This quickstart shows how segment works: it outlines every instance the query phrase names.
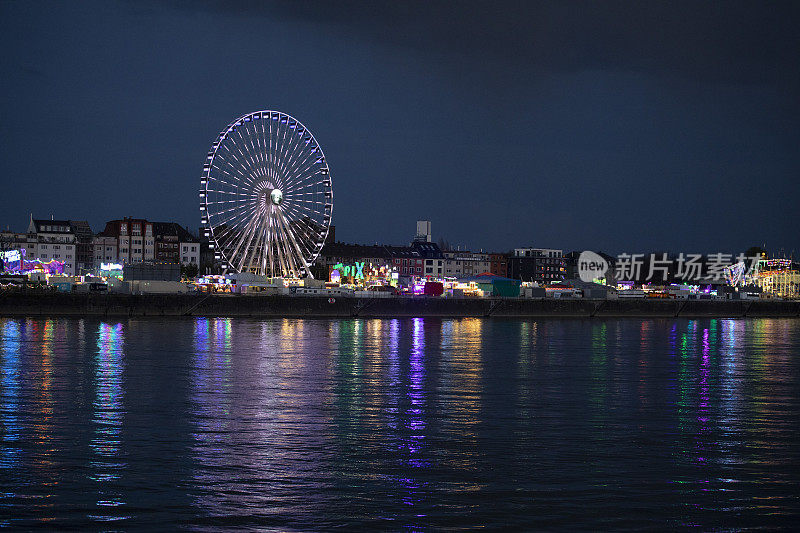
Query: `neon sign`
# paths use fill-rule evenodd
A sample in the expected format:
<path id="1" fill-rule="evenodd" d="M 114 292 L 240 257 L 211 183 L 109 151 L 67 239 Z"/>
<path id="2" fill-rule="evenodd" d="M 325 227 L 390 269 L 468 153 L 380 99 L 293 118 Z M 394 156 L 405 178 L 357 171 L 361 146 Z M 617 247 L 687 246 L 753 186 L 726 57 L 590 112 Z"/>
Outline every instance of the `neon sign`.
<path id="1" fill-rule="evenodd" d="M 364 279 L 363 269 L 365 264 L 364 262 L 355 262 L 355 265 L 346 265 L 339 263 L 333 266 L 334 271 L 338 271 L 340 277 L 348 277 L 352 276 L 355 279 Z"/>
<path id="2" fill-rule="evenodd" d="M 101 263 L 100 269 L 106 271 L 117 270 L 121 270 L 123 269 L 123 265 L 114 263 Z"/>
<path id="3" fill-rule="evenodd" d="M 8 250 L 10 251 L 5 251 L 0 254 L 4 262 L 12 262 L 19 261 L 21 257 L 19 250 Z"/>

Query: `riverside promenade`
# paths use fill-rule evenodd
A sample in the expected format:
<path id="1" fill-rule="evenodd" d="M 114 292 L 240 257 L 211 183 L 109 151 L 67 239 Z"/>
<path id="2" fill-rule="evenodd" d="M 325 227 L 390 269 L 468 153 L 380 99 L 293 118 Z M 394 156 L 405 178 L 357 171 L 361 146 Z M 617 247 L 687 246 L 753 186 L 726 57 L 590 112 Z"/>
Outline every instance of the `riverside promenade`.
<path id="1" fill-rule="evenodd" d="M 471 317 L 526 318 L 553 317 L 597 318 L 610 317 L 678 317 L 693 318 L 708 317 L 731 318 L 758 317 L 800 317 L 800 301 L 754 300 L 749 301 L 624 299 L 597 300 L 591 299 L 456 298 L 414 297 L 370 298 L 302 296 L 280 296 L 208 294 L 132 295 L 115 294 L 7 293 L 0 296 L 0 316 L 11 317 L 27 316 L 148 317 L 206 316 L 211 317 L 350 317 L 377 318 L 426 317 Z"/>

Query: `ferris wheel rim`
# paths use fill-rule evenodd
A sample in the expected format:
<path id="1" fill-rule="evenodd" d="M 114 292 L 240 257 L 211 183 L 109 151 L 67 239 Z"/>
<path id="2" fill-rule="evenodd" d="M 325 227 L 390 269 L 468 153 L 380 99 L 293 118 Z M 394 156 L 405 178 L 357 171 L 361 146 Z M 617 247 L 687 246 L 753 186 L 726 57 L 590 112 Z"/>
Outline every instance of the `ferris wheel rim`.
<path id="1" fill-rule="evenodd" d="M 243 236 L 233 252 L 220 244 L 223 236 L 212 220 L 212 216 L 219 216 L 230 211 L 239 210 L 222 221 L 230 235 L 237 229 L 258 228 L 268 233 L 262 246 L 269 246 L 270 255 L 274 246 L 284 246 L 286 256 L 281 258 L 281 264 L 276 265 L 270 256 L 270 274 L 274 276 L 277 265 L 283 274 L 312 275 L 309 268 L 318 258 L 329 235 L 333 212 L 333 191 L 329 165 L 323 149 L 314 134 L 294 116 L 284 112 L 270 109 L 243 114 L 227 124 L 215 138 L 207 155 L 201 180 L 201 222 L 209 243 L 213 243 L 215 261 L 218 257 L 227 267 L 239 271 L 252 269 L 257 253 L 250 256 L 250 261 L 246 263 L 253 236 L 247 242 L 242 260 L 235 264 L 240 247 L 245 243 Z M 282 124 L 287 124 L 280 142 L 281 157 L 288 156 L 288 160 L 278 159 L 276 153 L 267 153 L 273 165 L 272 175 L 266 175 L 266 158 L 264 153 L 257 151 L 253 139 L 249 139 L 253 152 L 243 143 L 248 156 L 237 150 L 248 163 L 247 170 L 254 171 L 253 164 L 258 164 L 259 157 L 265 166 L 261 170 L 263 176 L 249 175 L 245 186 L 252 187 L 255 179 L 264 178 L 258 185 L 269 184 L 269 197 L 276 206 L 289 199 L 288 205 L 280 210 L 270 209 L 269 222 L 257 219 L 262 213 L 241 205 L 215 212 L 210 208 L 209 193 L 233 193 L 221 190 L 210 190 L 209 185 L 214 181 L 233 187 L 234 185 L 211 175 L 215 160 L 224 159 L 220 152 L 229 138 L 235 147 L 237 141 L 231 137 L 238 127 L 257 120 L 270 120 L 269 140 L 262 123 L 263 138 L 258 139 L 258 128 L 253 128 L 260 149 L 265 147 L 268 139 L 272 150 L 272 121 L 277 120 L 276 134 Z M 291 161 L 302 154 L 302 150 L 296 154 L 299 140 L 291 137 L 285 146 L 286 136 L 290 129 L 296 131 L 306 145 L 312 148 L 301 161 Z M 319 200 L 295 199 L 297 206 L 292 203 L 293 195 L 317 195 L 321 191 L 298 193 L 313 186 L 321 186 L 322 196 Z M 296 171 L 298 165 L 307 165 L 298 172 L 281 175 L 274 168 L 278 161 L 284 166 L 292 163 L 291 171 Z M 296 236 L 290 226 L 299 220 L 303 220 L 305 235 Z M 260 261 L 266 274 L 266 259 L 262 249 Z M 240 199 L 218 201 L 213 203 L 227 203 L 246 202 Z M 271 235 L 273 239 L 282 234 L 283 242 L 267 240 Z M 315 182 L 311 181 L 319 173 L 323 178 Z M 314 172 L 310 171 L 316 163 L 322 163 Z M 261 240 L 257 239 L 253 246 L 258 247 Z M 312 207 L 305 206 L 302 202 L 311 203 Z M 248 137 L 252 133 L 245 127 Z M 263 224 L 267 224 L 268 230 L 263 229 Z M 309 236 L 317 237 L 309 242 Z M 240 140 L 245 141 L 239 131 Z M 242 189 L 238 182 L 235 187 Z M 273 146 L 278 150 L 278 142 Z M 254 217 L 246 222 L 248 216 Z"/>

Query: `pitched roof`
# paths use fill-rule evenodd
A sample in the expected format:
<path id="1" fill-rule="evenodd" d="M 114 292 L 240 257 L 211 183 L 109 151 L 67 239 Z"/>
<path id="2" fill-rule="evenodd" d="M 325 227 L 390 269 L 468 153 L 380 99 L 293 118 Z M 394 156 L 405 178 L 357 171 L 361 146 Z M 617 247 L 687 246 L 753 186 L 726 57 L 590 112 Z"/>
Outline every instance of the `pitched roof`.
<path id="1" fill-rule="evenodd" d="M 48 233 L 73 233 L 70 220 L 59 220 L 37 219 L 32 219 L 37 233 L 45 232 Z"/>
<path id="2" fill-rule="evenodd" d="M 390 256 L 388 251 L 385 246 L 379 245 L 364 245 L 335 242 L 325 244 L 321 251 L 321 255 L 325 256 L 344 257 L 351 257 L 355 258 L 364 257 L 387 258 Z"/>
<path id="3" fill-rule="evenodd" d="M 176 236 L 179 242 L 199 242 L 198 239 L 177 223 L 173 222 L 152 222 L 154 236 Z"/>

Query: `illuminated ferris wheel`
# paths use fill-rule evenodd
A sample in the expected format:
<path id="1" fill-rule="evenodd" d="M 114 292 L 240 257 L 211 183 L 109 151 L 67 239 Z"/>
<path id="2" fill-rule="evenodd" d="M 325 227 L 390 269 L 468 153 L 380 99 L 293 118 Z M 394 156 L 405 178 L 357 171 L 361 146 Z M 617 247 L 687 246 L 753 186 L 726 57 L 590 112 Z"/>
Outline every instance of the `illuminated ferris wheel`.
<path id="1" fill-rule="evenodd" d="M 329 231 L 333 205 L 332 183 L 328 166 L 321 148 L 309 130 L 293 117 L 277 111 L 260 111 L 242 116 L 231 123 L 218 135 L 208 154 L 201 180 L 200 200 L 201 221 L 217 260 L 227 271 L 248 272 L 270 276 L 300 277 L 311 276 L 309 268 L 319 254 Z"/>

